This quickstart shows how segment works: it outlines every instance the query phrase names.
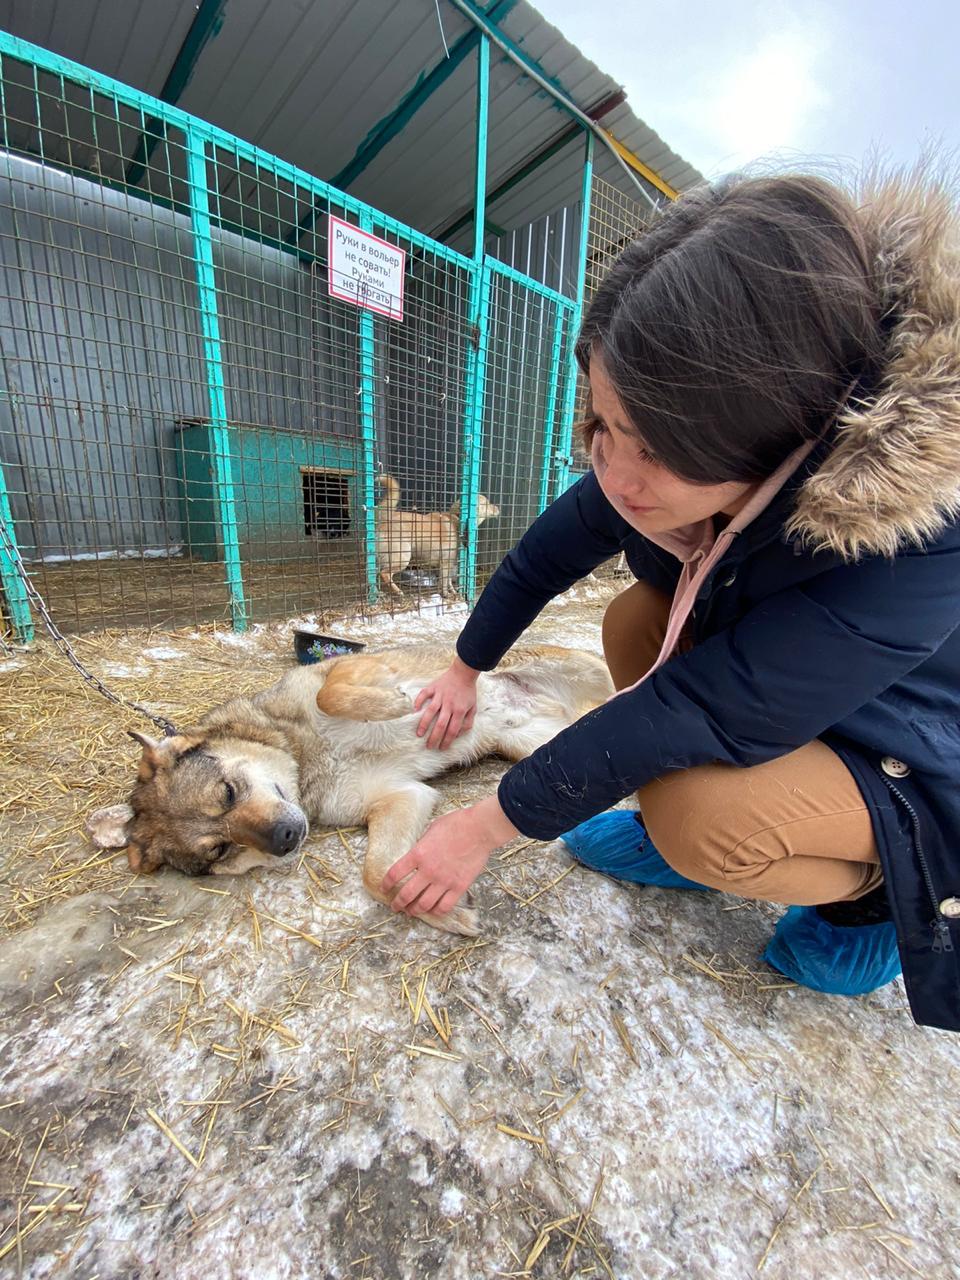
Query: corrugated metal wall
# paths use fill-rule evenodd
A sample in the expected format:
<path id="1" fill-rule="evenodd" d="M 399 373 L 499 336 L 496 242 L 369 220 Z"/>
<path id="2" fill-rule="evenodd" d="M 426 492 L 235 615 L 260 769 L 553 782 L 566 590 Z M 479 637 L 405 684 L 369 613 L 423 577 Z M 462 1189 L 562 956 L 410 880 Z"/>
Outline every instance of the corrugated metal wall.
<path id="1" fill-rule="evenodd" d="M 6 396 L 0 402 L 0 449 L 24 557 L 130 552 L 175 547 L 182 541 L 173 433 L 178 419 L 207 418 L 210 407 L 201 356 L 191 235 L 187 218 L 55 170 L 8 157 L 0 181 L 0 311 Z M 228 415 L 232 421 L 347 438 L 356 436 L 356 312 L 329 301 L 321 274 L 304 268 L 293 256 L 226 233 L 214 233 Z"/>
<path id="2" fill-rule="evenodd" d="M 178 521 L 166 488 L 163 463 L 157 452 L 157 423 L 201 413 L 199 345 L 180 264 L 188 247 L 183 231 L 173 226 L 146 242 L 136 236 L 143 228 L 125 200 L 101 192 L 98 187 L 10 158 L 0 179 L 0 324 L 4 333 L 5 400 L 0 445 L 24 556 L 125 547 L 166 546 L 178 540 Z"/>
<path id="3" fill-rule="evenodd" d="M 501 237 L 488 237 L 486 251 L 499 260 L 551 288 L 569 297 L 576 297 L 581 203 L 577 202 L 546 215 L 527 225 L 506 233 Z"/>

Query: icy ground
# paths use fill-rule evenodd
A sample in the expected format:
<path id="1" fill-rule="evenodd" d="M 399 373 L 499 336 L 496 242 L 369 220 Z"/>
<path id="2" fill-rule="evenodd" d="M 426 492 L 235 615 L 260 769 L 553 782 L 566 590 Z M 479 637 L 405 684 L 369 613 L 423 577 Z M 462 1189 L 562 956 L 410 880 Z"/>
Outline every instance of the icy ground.
<path id="1" fill-rule="evenodd" d="M 731 898 L 623 886 L 574 867 L 559 844 L 520 843 L 497 857 L 478 885 L 485 933 L 473 944 L 394 917 L 364 896 L 359 875 L 363 833 L 314 834 L 299 865 L 233 880 L 192 881 L 167 872 L 57 901 L 0 945 L 0 1275 L 138 1280 L 407 1280 L 412 1277 L 731 1278 L 957 1277 L 958 1273 L 960 1038 L 913 1026 L 900 983 L 858 1001 L 826 997 L 784 984 L 757 960 L 777 911 Z M 597 649 L 605 588 L 588 586 L 537 623 L 537 638 Z M 344 624 L 340 631 L 380 646 L 457 632 L 463 613 Z M 152 651 L 118 638 L 116 667 L 151 670 L 154 690 L 175 677 L 199 641 L 182 632 Z M 232 652 L 274 679 L 290 655 L 289 629 L 261 629 Z M 440 783 L 448 808 L 490 791 L 504 766 L 493 760 Z M 102 749 L 130 753 L 119 726 Z M 76 865 L 92 855 L 77 841 Z"/>

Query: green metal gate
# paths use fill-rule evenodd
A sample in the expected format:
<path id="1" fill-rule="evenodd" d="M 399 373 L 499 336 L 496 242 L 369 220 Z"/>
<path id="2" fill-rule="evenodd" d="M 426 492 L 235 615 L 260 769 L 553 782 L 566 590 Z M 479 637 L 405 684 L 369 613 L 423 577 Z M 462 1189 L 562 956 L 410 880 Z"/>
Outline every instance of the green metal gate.
<path id="1" fill-rule="evenodd" d="M 489 67 L 489 41 L 478 44 L 475 241 L 472 256 L 457 252 L 272 155 L 141 91 L 0 32 L 0 348 L 0 567 L 7 618 L 21 641 L 31 639 L 33 622 L 18 568 L 24 566 L 63 629 L 228 621 L 238 631 L 257 619 L 374 603 L 385 592 L 377 561 L 376 508 L 379 475 L 400 470 L 405 502 L 441 510 L 458 497 L 463 527 L 458 590 L 468 600 L 522 527 L 568 484 L 575 382 L 572 347 L 582 305 L 483 254 Z M 378 306 L 366 282 L 351 302 L 331 289 L 331 236 L 346 224 L 369 257 L 403 255 L 402 296 Z M 478 536 L 477 505 L 490 459 L 512 449 L 523 477 L 495 535 Z M 509 433 L 498 431 L 500 401 L 520 387 Z M 582 190 L 584 219 L 590 207 L 591 143 L 587 138 Z M 581 283 L 587 236 L 581 227 Z"/>

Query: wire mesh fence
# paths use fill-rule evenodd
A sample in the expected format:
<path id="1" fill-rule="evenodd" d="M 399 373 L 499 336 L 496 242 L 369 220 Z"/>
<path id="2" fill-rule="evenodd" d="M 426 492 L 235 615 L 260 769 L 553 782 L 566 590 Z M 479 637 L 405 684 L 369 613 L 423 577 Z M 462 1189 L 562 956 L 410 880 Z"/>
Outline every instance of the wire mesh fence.
<path id="1" fill-rule="evenodd" d="M 615 186 L 594 174 L 584 284 L 585 304 L 587 305 L 609 270 L 628 244 L 640 234 L 649 216 L 649 207 L 641 204 Z"/>
<path id="2" fill-rule="evenodd" d="M 608 271 L 627 245 L 640 234 L 649 213 L 649 208 L 632 199 L 618 188 L 594 174 L 593 179 L 584 278 L 584 313 Z M 587 387 L 585 379 L 578 371 L 575 400 L 575 418 L 579 423 L 587 414 Z M 573 443 L 574 474 L 581 474 L 589 468 L 589 458 L 575 433 Z"/>
<path id="3" fill-rule="evenodd" d="M 254 621 L 420 599 L 439 590 L 472 596 L 509 546 L 564 483 L 563 417 L 574 301 L 489 258 L 477 263 L 231 135 L 87 69 L 3 35 L 0 39 L 0 464 L 0 513 L 35 584 L 64 630 Z M 31 621 L 9 560 L 0 550 L 7 614 L 22 635 Z"/>
<path id="4" fill-rule="evenodd" d="M 640 234 L 649 215 L 649 208 L 632 199 L 617 187 L 594 174 L 592 181 L 589 227 L 584 274 L 584 313 L 608 272 L 628 244 Z M 572 475 L 577 476 L 586 472 L 590 465 L 589 455 L 574 431 L 572 445 Z M 575 396 L 575 418 L 578 423 L 587 415 L 588 404 L 586 380 L 578 371 Z M 627 575 L 628 571 L 624 557 L 620 556 L 609 561 L 597 571 L 602 575 Z"/>

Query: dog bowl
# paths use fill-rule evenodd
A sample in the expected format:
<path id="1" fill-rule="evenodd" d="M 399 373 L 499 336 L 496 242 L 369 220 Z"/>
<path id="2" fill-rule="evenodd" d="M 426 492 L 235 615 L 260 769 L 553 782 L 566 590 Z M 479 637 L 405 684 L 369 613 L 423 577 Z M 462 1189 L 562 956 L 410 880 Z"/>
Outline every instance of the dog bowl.
<path id="1" fill-rule="evenodd" d="M 294 645 L 297 661 L 301 664 L 311 664 L 333 657 L 362 651 L 366 646 L 362 643 L 324 634 L 307 629 L 294 629 Z"/>
<path id="2" fill-rule="evenodd" d="M 401 586 L 409 588 L 436 589 L 438 585 L 438 578 L 436 574 L 413 569 L 407 569 L 400 572 L 396 577 Z"/>

